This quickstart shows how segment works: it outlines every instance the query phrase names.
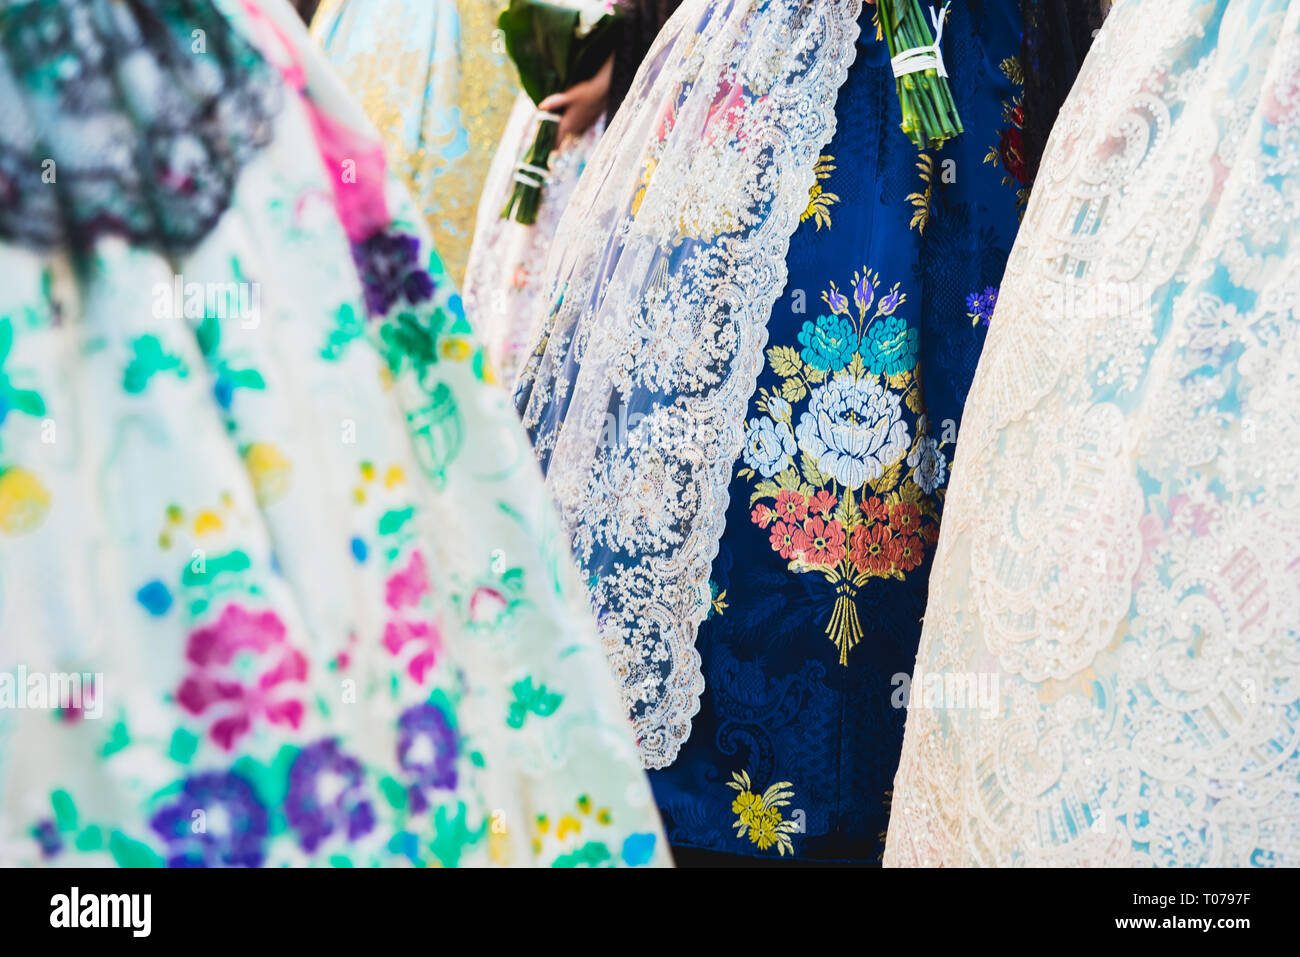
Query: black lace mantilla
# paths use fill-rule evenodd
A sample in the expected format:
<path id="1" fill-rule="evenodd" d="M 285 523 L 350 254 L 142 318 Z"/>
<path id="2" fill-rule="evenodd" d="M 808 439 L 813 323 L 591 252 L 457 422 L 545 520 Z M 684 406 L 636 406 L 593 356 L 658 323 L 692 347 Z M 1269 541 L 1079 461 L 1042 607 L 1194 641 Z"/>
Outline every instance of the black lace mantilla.
<path id="1" fill-rule="evenodd" d="M 175 254 L 192 248 L 210 231 L 228 207 L 241 168 L 271 139 L 273 120 L 285 90 L 278 74 L 208 0 L 0 0 L 0 239 L 45 249 L 64 244 L 83 250 L 101 236 L 116 235 Z"/>

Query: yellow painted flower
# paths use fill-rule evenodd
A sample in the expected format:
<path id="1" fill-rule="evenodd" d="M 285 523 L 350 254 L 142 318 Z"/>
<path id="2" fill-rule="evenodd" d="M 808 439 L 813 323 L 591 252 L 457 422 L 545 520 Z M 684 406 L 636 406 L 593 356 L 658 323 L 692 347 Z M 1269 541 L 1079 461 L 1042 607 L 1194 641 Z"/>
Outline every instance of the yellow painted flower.
<path id="1" fill-rule="evenodd" d="M 291 463 L 275 446 L 268 443 L 256 442 L 249 445 L 244 452 L 245 465 L 250 474 L 258 502 L 263 505 L 269 504 L 279 499 L 288 491 L 290 483 Z"/>
<path id="2" fill-rule="evenodd" d="M 469 343 L 462 339 L 450 339 L 443 344 L 442 350 L 444 358 L 455 361 L 463 361 L 467 359 L 472 355 L 473 351 Z"/>
<path id="3" fill-rule="evenodd" d="M 404 482 L 405 478 L 403 469 L 399 466 L 394 465 L 387 470 L 384 483 L 387 488 L 391 489 Z"/>
<path id="4" fill-rule="evenodd" d="M 51 500 L 48 492 L 34 474 L 23 468 L 15 466 L 0 472 L 0 531 L 15 535 L 33 530 L 41 523 L 48 512 Z"/>
<path id="5" fill-rule="evenodd" d="M 220 516 L 212 510 L 204 509 L 195 517 L 193 529 L 195 535 L 200 536 L 213 532 L 219 531 L 224 527 Z"/>
<path id="6" fill-rule="evenodd" d="M 566 814 L 560 820 L 556 828 L 556 838 L 561 840 L 569 833 L 581 833 L 581 824 L 577 818 L 572 815 Z"/>

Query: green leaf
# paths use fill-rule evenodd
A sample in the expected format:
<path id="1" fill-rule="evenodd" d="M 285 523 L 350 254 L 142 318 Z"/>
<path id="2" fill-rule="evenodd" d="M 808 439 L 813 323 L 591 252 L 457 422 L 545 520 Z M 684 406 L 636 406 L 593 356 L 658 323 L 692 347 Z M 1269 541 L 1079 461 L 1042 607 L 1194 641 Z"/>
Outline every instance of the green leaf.
<path id="1" fill-rule="evenodd" d="M 774 373 L 783 378 L 801 375 L 803 364 L 798 352 L 791 346 L 775 346 L 768 350 L 769 363 Z"/>
<path id="2" fill-rule="evenodd" d="M 129 838 L 120 831 L 114 831 L 110 839 L 110 852 L 114 860 L 120 867 L 137 868 L 158 868 L 163 866 L 163 859 L 147 845 Z"/>
<path id="3" fill-rule="evenodd" d="M 798 378 L 789 378 L 784 380 L 782 387 L 782 397 L 792 403 L 801 401 L 807 394 L 807 389 L 802 379 Z"/>
<path id="4" fill-rule="evenodd" d="M 56 790 L 51 795 L 51 802 L 55 817 L 56 826 L 60 832 L 74 831 L 77 827 L 78 815 L 75 804 L 71 796 L 65 790 Z"/>

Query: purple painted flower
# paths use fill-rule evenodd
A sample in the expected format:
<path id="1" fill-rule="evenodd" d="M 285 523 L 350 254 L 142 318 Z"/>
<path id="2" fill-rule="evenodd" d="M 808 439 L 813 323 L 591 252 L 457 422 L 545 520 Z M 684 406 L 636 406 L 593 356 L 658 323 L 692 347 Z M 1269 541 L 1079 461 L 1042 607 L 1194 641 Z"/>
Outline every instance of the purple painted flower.
<path id="1" fill-rule="evenodd" d="M 289 772 L 289 783 L 284 807 L 289 824 L 298 834 L 301 847 L 311 854 L 336 830 L 351 841 L 372 831 L 375 825 L 374 809 L 364 793 L 364 771 L 358 760 L 341 752 L 336 739 L 326 739 L 305 748 L 298 754 Z"/>
<path id="2" fill-rule="evenodd" d="M 457 781 L 456 763 L 457 751 L 456 734 L 441 708 L 431 703 L 426 703 L 407 709 L 399 718 L 398 760 L 410 783 L 409 792 L 413 811 L 420 813 L 429 807 L 425 792 L 428 788 L 455 789 Z"/>
<path id="3" fill-rule="evenodd" d="M 150 821 L 150 826 L 167 844 L 166 858 L 168 867 L 261 866 L 264 858 L 264 843 L 268 835 L 268 813 L 250 783 L 238 774 L 227 772 L 209 772 L 187 778 L 174 801 L 157 812 Z"/>
<path id="4" fill-rule="evenodd" d="M 53 858 L 62 850 L 63 842 L 55 822 L 49 819 L 43 819 L 31 828 L 30 833 L 40 845 L 42 856 L 47 859 Z"/>
<path id="5" fill-rule="evenodd" d="M 998 300 L 999 288 L 990 286 L 981 293 L 971 293 L 966 300 L 968 315 L 972 320 L 973 325 L 979 323 L 988 326 L 995 309 Z"/>
<path id="6" fill-rule="evenodd" d="M 353 245 L 353 256 L 364 287 L 367 312 L 373 317 L 385 316 L 401 298 L 412 305 L 430 299 L 435 289 L 432 277 L 419 261 L 420 243 L 418 238 L 410 234 L 381 232 L 364 241 Z"/>

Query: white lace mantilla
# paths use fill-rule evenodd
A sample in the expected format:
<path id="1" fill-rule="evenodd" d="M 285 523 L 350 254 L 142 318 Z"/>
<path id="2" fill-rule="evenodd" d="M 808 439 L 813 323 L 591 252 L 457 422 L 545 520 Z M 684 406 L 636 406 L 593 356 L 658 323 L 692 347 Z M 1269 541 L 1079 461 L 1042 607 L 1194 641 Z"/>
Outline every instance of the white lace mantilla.
<path id="1" fill-rule="evenodd" d="M 917 667 L 927 675 L 991 675 L 1001 691 L 996 708 L 932 707 L 913 698 L 893 800 L 885 863 L 935 865 L 1300 865 L 1300 346 L 1300 2 L 1281 0 L 1120 0 L 1111 13 L 1053 133 L 1009 267 L 968 403 L 933 572 Z"/>
<path id="2" fill-rule="evenodd" d="M 742 449 L 744 416 L 761 368 L 769 315 L 786 282 L 785 254 L 815 178 L 814 165 L 834 131 L 836 98 L 853 60 L 862 0 L 687 0 L 661 33 L 566 210 L 548 268 L 552 289 L 538 347 L 522 372 L 517 395 L 580 563 L 590 578 L 606 651 L 617 676 L 648 768 L 668 766 L 687 737 L 704 687 L 695 635 L 710 606 L 709 572 L 723 531 L 734 460 Z"/>

